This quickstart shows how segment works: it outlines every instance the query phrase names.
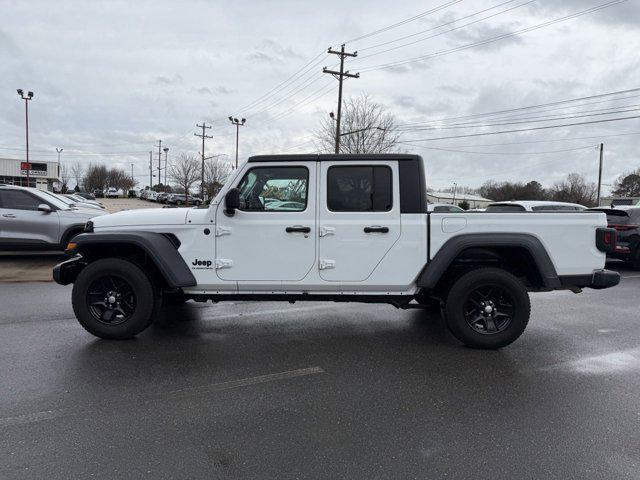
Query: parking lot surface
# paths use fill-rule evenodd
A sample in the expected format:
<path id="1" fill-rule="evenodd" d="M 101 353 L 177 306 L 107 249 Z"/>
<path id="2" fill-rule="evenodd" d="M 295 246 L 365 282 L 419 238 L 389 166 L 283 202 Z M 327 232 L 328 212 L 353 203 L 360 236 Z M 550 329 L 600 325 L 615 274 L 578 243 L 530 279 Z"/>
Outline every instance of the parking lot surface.
<path id="1" fill-rule="evenodd" d="M 476 351 L 461 346 L 446 331 L 439 316 L 375 305 L 300 303 L 189 304 L 167 310 L 150 329 L 132 341 L 103 341 L 90 336 L 76 323 L 70 304 L 70 288 L 48 283 L 6 283 L 0 286 L 0 386 L 0 479 L 142 478 L 369 479 L 449 478 L 458 479 L 640 479 L 640 272 L 624 270 L 621 285 L 611 290 L 532 294 L 532 318 L 525 334 L 511 346 L 499 351 Z"/>

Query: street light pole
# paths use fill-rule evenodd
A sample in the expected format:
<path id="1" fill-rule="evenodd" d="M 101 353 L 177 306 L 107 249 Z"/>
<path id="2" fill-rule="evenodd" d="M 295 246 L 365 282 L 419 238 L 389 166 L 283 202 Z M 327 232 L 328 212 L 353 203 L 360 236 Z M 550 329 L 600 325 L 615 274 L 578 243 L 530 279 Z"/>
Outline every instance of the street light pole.
<path id="1" fill-rule="evenodd" d="M 240 126 L 244 126 L 246 122 L 246 118 L 242 118 L 240 122 L 237 118 L 230 116 L 228 117 L 231 123 L 236 126 L 236 144 L 235 165 L 235 169 L 238 169 L 238 159 L 239 139 L 239 128 Z"/>
<path id="2" fill-rule="evenodd" d="M 165 175 L 164 188 L 165 194 L 167 191 L 167 160 L 169 148 L 167 147 L 166 146 L 163 150 L 165 154 L 165 165 L 164 167 L 165 171 Z"/>
<path id="3" fill-rule="evenodd" d="M 25 102 L 25 120 L 26 144 L 26 152 L 27 174 L 27 187 L 31 186 L 30 185 L 30 168 L 31 166 L 29 162 L 29 138 L 28 131 L 29 133 L 28 122 L 28 101 L 32 99 L 34 95 L 32 91 L 28 91 L 25 97 L 23 89 L 17 89 L 18 94 Z"/>
<path id="4" fill-rule="evenodd" d="M 63 148 L 56 147 L 57 156 L 58 164 L 57 166 L 58 170 L 58 178 L 59 182 L 61 182 L 61 178 L 60 177 L 61 173 L 60 154 L 63 150 Z"/>

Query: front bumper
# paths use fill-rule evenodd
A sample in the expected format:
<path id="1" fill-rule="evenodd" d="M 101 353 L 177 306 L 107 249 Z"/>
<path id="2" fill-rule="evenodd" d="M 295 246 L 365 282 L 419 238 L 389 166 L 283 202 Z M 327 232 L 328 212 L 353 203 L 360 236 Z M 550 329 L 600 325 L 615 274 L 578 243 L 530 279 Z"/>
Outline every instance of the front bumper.
<path id="1" fill-rule="evenodd" d="M 599 270 L 595 270 L 591 275 L 579 275 L 561 276 L 560 281 L 563 289 L 578 289 L 582 288 L 603 289 L 612 287 L 618 285 L 620 281 L 620 274 L 614 271 L 603 269 Z"/>
<path id="2" fill-rule="evenodd" d="M 74 257 L 58 264 L 53 269 L 53 278 L 55 282 L 61 285 L 67 285 L 74 282 L 80 272 L 86 265 L 86 263 L 80 254 Z"/>

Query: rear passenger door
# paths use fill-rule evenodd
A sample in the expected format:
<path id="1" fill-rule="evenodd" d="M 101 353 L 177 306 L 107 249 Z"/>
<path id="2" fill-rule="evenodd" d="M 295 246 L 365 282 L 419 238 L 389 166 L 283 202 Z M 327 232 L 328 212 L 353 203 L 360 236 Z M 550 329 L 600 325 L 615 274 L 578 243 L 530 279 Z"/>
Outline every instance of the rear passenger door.
<path id="1" fill-rule="evenodd" d="M 397 161 L 356 162 L 328 161 L 321 162 L 319 206 L 319 264 L 320 276 L 323 280 L 331 282 L 356 282 L 366 280 L 400 237 L 400 217 L 398 167 Z"/>

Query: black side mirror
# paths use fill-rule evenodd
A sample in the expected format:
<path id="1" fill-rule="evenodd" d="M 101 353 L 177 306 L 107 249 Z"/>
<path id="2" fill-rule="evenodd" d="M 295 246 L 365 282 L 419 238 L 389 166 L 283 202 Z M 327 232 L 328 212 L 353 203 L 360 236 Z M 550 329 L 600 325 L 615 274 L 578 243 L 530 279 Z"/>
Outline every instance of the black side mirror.
<path id="1" fill-rule="evenodd" d="M 225 194 L 225 214 L 228 216 L 232 216 L 235 214 L 235 210 L 240 207 L 240 191 L 236 188 L 232 188 Z"/>

